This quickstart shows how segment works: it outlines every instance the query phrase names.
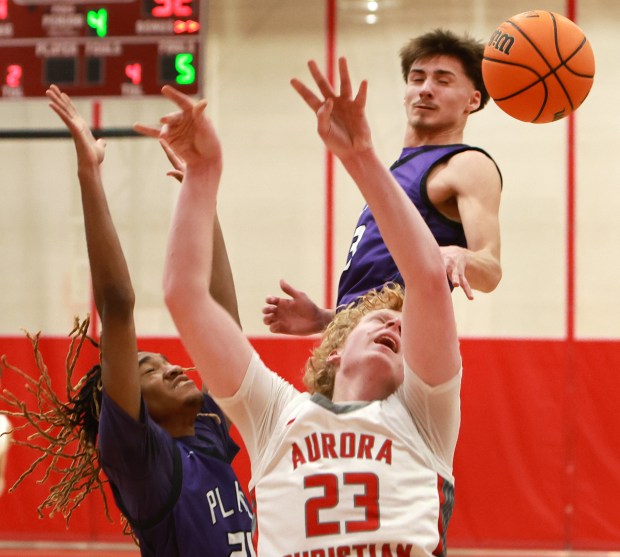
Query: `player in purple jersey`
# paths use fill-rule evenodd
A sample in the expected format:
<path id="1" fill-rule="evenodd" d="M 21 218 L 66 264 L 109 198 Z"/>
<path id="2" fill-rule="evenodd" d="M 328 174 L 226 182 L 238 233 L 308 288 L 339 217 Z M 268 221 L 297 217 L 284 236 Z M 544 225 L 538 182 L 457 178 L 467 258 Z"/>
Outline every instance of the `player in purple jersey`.
<path id="1" fill-rule="evenodd" d="M 501 280 L 499 223 L 498 216 L 501 188 L 501 175 L 493 160 L 482 150 L 462 144 L 464 129 L 470 114 L 482 109 L 489 98 L 482 79 L 481 66 L 484 45 L 467 37 L 459 37 L 448 31 L 436 30 L 408 42 L 400 51 L 403 76 L 406 83 L 404 101 L 407 123 L 402 154 L 392 168 L 393 175 L 423 216 L 440 246 L 448 278 L 454 287 L 461 287 L 469 299 L 473 299 L 472 289 L 490 293 Z M 339 285 L 337 306 L 344 306 L 372 288 L 377 288 L 389 281 L 403 282 L 377 228 L 372 212 L 365 207 L 356 226 Z M 321 331 L 334 315 L 334 310 L 320 308 L 303 292 L 281 279 L 280 286 L 288 298 L 269 296 L 263 309 L 263 320 L 272 332 L 287 334 L 312 334 Z"/>
<path id="2" fill-rule="evenodd" d="M 180 366 L 171 363 L 160 353 L 138 351 L 133 313 L 134 293 L 126 262 L 108 207 L 101 179 L 100 167 L 104 159 L 105 143 L 96 139 L 68 96 L 53 84 L 47 92 L 50 105 L 71 132 L 76 149 L 86 237 L 95 301 L 101 320 L 100 364 L 89 371 L 77 394 L 62 409 L 68 428 L 78 428 L 81 452 L 95 455 L 96 467 L 78 470 L 64 488 L 64 500 L 76 498 L 70 511 L 80 502 L 80 486 L 90 483 L 87 475 L 98 472 L 98 463 L 108 477 L 116 501 L 138 539 L 142 556 L 160 557 L 220 557 L 224 555 L 251 555 L 251 511 L 231 465 L 238 448 L 229 435 L 227 423 L 223 413 L 207 393 L 201 391 Z M 238 318 L 234 285 L 219 225 L 215 222 L 211 235 L 215 234 L 213 288 L 217 289 L 219 300 L 237 322 Z M 174 153 L 167 151 L 174 164 Z M 182 175 L 183 167 L 175 170 Z"/>
<path id="3" fill-rule="evenodd" d="M 291 84 L 317 116 L 319 133 L 328 148 L 338 157 L 368 203 L 406 285 L 406 297 L 398 284 L 368 294 L 362 303 L 337 313 L 305 369 L 308 392 L 300 392 L 263 364 L 240 327 L 210 294 L 208 286 L 213 268 L 210 248 L 222 167 L 221 145 L 210 120 L 205 115 L 206 101 L 197 102 L 167 86 L 162 92 L 180 108 L 162 119 L 161 135 L 186 162 L 187 167 L 170 232 L 164 272 L 164 298 L 183 341 L 215 398 L 240 430 L 252 463 L 252 491 L 257 529 L 254 538 L 259 557 L 416 555 L 425 557 L 446 555 L 445 534 L 452 506 L 452 467 L 460 420 L 461 358 L 450 291 L 439 246 L 419 213 L 375 153 L 365 115 L 367 84 L 363 82 L 355 96 L 344 59 L 339 59 L 340 93 L 335 93 L 313 61 L 309 66 L 323 99 L 295 79 Z"/>

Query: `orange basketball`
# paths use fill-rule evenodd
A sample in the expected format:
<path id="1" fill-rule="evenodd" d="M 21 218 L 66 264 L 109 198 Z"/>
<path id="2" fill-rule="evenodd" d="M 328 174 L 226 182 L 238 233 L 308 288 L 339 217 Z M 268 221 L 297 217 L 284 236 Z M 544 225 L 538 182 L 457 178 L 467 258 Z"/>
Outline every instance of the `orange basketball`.
<path id="1" fill-rule="evenodd" d="M 595 69 L 594 55 L 590 44 L 580 27 L 565 17 L 553 12 L 535 10 L 518 14 L 503 22 L 492 34 L 484 50 L 482 72 L 485 85 L 490 95 L 501 109 L 512 117 L 526 122 L 545 123 L 558 120 L 575 111 L 584 101 L 592 86 Z"/>

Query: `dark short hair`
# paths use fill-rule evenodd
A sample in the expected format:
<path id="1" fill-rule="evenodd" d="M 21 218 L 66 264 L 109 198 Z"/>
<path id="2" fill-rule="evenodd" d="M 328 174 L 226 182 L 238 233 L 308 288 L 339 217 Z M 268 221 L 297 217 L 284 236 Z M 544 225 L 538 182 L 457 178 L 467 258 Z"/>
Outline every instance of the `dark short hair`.
<path id="1" fill-rule="evenodd" d="M 400 50 L 401 65 L 403 77 L 406 83 L 412 64 L 417 60 L 442 55 L 453 57 L 460 61 L 467 76 L 473 84 L 476 90 L 480 91 L 481 95 L 480 107 L 475 111 L 483 109 L 489 99 L 489 94 L 485 87 L 482 75 L 482 63 L 484 48 L 484 44 L 467 35 L 459 36 L 451 31 L 440 29 L 435 30 L 411 39 Z"/>

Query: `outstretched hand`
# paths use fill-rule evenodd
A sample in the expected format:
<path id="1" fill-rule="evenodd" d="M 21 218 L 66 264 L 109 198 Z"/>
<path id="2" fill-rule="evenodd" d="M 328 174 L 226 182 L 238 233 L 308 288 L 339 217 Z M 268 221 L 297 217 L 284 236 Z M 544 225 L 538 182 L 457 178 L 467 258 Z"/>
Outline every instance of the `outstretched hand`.
<path id="1" fill-rule="evenodd" d="M 134 131 L 148 137 L 157 138 L 169 161 L 173 165 L 173 170 L 168 171 L 165 175 L 175 178 L 178 182 L 182 182 L 185 172 L 186 165 L 182 158 L 178 156 L 166 141 L 160 137 L 160 128 L 150 126 L 138 123 L 133 124 Z"/>
<path id="2" fill-rule="evenodd" d="M 204 99 L 197 101 L 170 86 L 166 85 L 162 89 L 162 94 L 176 104 L 180 110 L 167 114 L 160 119 L 162 127 L 156 128 L 142 124 L 134 124 L 133 129 L 139 133 L 152 137 L 158 137 L 163 148 L 175 169 L 167 174 L 182 180 L 187 165 L 199 163 L 221 162 L 221 145 L 211 121 L 204 113 L 208 102 Z"/>
<path id="3" fill-rule="evenodd" d="M 291 84 L 307 104 L 317 115 L 318 132 L 328 149 L 341 159 L 345 158 L 349 155 L 372 147 L 371 134 L 365 115 L 365 107 L 367 95 L 367 81 L 362 81 L 354 99 L 352 95 L 352 87 L 346 60 L 343 56 L 339 60 L 340 90 L 338 95 L 319 69 L 315 61 L 308 61 L 308 67 L 324 99 L 321 99 L 300 81 L 296 79 L 291 79 Z"/>
<path id="4" fill-rule="evenodd" d="M 178 156 L 170 146 L 164 139 L 160 139 L 159 141 L 169 161 L 173 165 L 173 170 L 168 171 L 165 175 L 172 177 L 176 179 L 180 182 L 182 182 L 185 173 L 186 165 L 182 158 Z"/>
<path id="5" fill-rule="evenodd" d="M 164 116 L 160 120 L 163 125 L 160 134 L 160 138 L 166 141 L 175 153 L 188 165 L 201 162 L 221 161 L 221 146 L 214 128 L 210 120 L 204 113 L 208 102 L 204 99 L 197 102 L 188 96 L 170 86 L 163 86 L 162 91 L 163 95 L 177 104 L 180 110 Z"/>
<path id="6" fill-rule="evenodd" d="M 283 292 L 291 298 L 283 298 L 275 296 L 267 296 L 266 305 L 263 309 L 263 323 L 269 327 L 270 332 L 295 335 L 308 335 L 320 332 L 325 325 L 323 321 L 323 311 L 303 292 L 295 289 L 283 279 L 280 279 L 280 286 Z"/>
<path id="7" fill-rule="evenodd" d="M 51 85 L 45 94 L 49 100 L 49 105 L 52 109 L 61 119 L 67 127 L 73 137 L 78 157 L 78 164 L 92 164 L 99 165 L 103 162 L 105 153 L 105 143 L 103 139 L 95 139 L 88 125 L 85 120 L 77 110 L 69 96 L 61 91 L 56 85 Z"/>

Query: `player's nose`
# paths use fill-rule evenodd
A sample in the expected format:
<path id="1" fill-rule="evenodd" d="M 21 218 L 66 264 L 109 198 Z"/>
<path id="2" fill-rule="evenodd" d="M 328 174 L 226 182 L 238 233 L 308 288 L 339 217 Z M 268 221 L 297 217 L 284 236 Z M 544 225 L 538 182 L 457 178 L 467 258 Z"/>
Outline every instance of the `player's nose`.
<path id="1" fill-rule="evenodd" d="M 167 366 L 164 372 L 164 379 L 166 379 L 170 380 L 175 378 L 179 375 L 183 373 L 183 369 L 180 366 L 176 365 L 171 365 Z"/>
<path id="2" fill-rule="evenodd" d="M 399 335 L 401 334 L 401 319 L 397 317 L 395 317 L 386 322 L 386 327 L 391 328 L 397 330 Z"/>

